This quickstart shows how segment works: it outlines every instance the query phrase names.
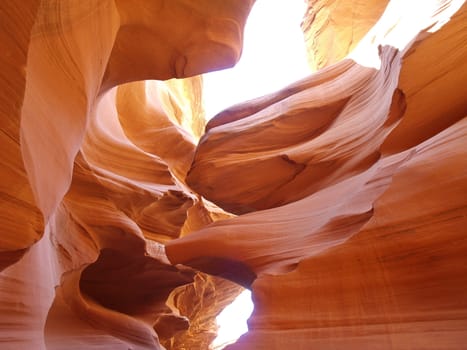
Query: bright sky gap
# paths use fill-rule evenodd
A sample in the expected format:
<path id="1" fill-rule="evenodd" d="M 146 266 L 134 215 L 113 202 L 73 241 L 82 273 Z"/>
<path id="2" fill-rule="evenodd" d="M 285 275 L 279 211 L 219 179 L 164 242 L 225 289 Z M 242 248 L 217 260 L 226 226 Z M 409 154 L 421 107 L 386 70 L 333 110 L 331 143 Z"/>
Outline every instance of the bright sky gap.
<path id="1" fill-rule="evenodd" d="M 231 69 L 204 74 L 204 87 L 203 92 L 207 119 L 211 118 L 216 114 L 232 105 L 274 92 L 310 74 L 310 69 L 307 63 L 306 52 L 303 36 L 300 26 L 306 7 L 304 0 L 257 0 L 248 18 L 245 29 L 242 57 L 235 67 Z"/>

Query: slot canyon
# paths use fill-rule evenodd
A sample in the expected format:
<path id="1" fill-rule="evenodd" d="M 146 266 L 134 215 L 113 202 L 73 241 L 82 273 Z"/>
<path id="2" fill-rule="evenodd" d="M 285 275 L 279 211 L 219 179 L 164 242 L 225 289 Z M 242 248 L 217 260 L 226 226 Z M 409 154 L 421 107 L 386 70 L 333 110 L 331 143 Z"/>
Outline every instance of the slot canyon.
<path id="1" fill-rule="evenodd" d="M 203 100 L 203 74 L 236 66 L 242 54 L 245 25 L 255 0 L 0 0 L 0 177 L 0 350 L 209 350 L 217 332 L 216 316 L 244 290 L 250 289 L 254 305 L 247 332 L 225 350 L 292 350 L 389 349 L 432 350 L 467 349 L 467 3 L 462 0 L 304 0 L 306 9 L 301 25 L 311 74 L 274 92 L 228 107 L 207 121 Z"/>

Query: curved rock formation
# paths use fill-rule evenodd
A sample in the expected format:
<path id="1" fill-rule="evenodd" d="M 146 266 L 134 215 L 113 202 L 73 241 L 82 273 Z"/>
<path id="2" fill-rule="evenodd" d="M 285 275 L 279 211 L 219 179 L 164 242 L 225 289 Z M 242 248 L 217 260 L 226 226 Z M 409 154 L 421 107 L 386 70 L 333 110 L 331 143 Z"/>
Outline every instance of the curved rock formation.
<path id="1" fill-rule="evenodd" d="M 465 238 L 467 178 L 467 5 L 458 0 L 401 1 L 346 1 L 310 0 L 302 26 L 315 73 L 275 93 L 226 109 L 204 126 L 201 73 L 234 65 L 240 57 L 244 24 L 253 1 L 215 1 L 32 0 L 25 2 L 1 2 L 0 140 L 2 146 L 0 220 L 0 349 L 208 349 L 216 333 L 215 317 L 244 287 L 252 289 L 255 307 L 247 333 L 228 349 L 363 349 L 463 349 L 467 338 L 467 242 Z"/>
<path id="2" fill-rule="evenodd" d="M 331 349 L 365 348 L 398 349 L 462 349 L 466 338 L 466 260 L 465 227 L 466 199 L 467 91 L 465 29 L 467 7 L 460 2 L 425 2 L 422 8 L 391 0 L 381 18 L 372 18 L 376 24 L 352 51 L 347 50 L 353 43 L 337 41 L 347 57 L 276 93 L 227 109 L 209 122 L 207 132 L 200 141 L 187 181 L 198 192 L 227 209 L 244 215 L 212 224 L 166 246 L 171 261 L 190 265 L 211 273 L 220 257 L 243 263 L 235 281 L 251 286 L 256 308 L 249 322 L 249 332 L 228 349 L 279 349 L 285 347 Z M 336 32 L 353 30 L 336 17 L 328 26 L 341 26 Z M 323 49 L 323 54 L 331 55 L 319 65 L 328 65 L 339 58 Z M 448 49 L 441 58 L 439 52 L 445 44 Z M 315 53 L 313 40 L 310 53 Z"/>
<path id="3" fill-rule="evenodd" d="M 0 341 L 2 349 L 56 349 L 67 348 L 163 349 L 162 342 L 169 348 L 175 334 L 193 338 L 184 343 L 209 343 L 215 335 L 215 315 L 242 290 L 233 283 L 204 275 L 189 268 L 171 266 L 165 255 L 163 243 L 229 214 L 201 199 L 185 185 L 185 177 L 204 123 L 202 112 L 200 78 L 162 83 L 136 83 L 117 88 L 113 86 L 141 79 L 181 78 L 233 65 L 240 56 L 244 23 L 253 2 L 224 1 L 211 7 L 211 1 L 188 2 L 184 1 L 106 1 L 67 1 L 5 2 L 0 5 L 2 28 L 2 75 L 1 144 L 5 156 L 2 161 L 1 218 L 3 233 L 0 239 L 1 258 Z M 204 305 L 205 319 L 194 312 L 195 305 Z M 179 310 L 191 313 L 194 328 Z M 227 293 L 212 294 L 206 284 Z M 194 303 L 188 308 L 184 295 L 190 295 Z M 155 144 L 150 138 L 160 138 Z"/>

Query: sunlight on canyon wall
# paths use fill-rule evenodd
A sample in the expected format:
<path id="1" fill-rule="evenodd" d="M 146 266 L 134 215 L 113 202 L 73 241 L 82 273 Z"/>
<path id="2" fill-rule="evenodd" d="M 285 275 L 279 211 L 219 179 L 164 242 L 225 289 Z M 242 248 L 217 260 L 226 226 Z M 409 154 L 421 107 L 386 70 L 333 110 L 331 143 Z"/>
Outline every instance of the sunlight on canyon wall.
<path id="1" fill-rule="evenodd" d="M 2 151 L 0 199 L 0 347 L 7 350 L 28 349 L 208 349 L 217 332 L 216 316 L 247 287 L 255 304 L 246 333 L 225 349 L 464 349 L 467 336 L 467 242 L 465 238 L 467 178 L 467 4 L 457 0 L 404 1 L 400 0 L 344 1 L 308 0 L 302 26 L 311 74 L 252 99 L 222 110 L 206 123 L 201 74 L 234 66 L 241 59 L 245 23 L 255 1 L 34 0 L 0 2 L 0 90 L 0 143 Z"/>

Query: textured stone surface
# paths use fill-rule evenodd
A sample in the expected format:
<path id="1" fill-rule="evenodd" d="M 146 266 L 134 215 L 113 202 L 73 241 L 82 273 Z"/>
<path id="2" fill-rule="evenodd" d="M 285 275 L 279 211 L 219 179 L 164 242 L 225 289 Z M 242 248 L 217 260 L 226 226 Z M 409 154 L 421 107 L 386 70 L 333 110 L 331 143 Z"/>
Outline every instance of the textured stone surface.
<path id="1" fill-rule="evenodd" d="M 207 349 L 216 332 L 215 316 L 245 287 L 252 289 L 255 309 L 249 321 L 250 331 L 228 349 L 464 349 L 467 339 L 467 244 L 465 233 L 467 210 L 467 7 L 463 1 L 348 1 L 310 0 L 302 27 L 315 73 L 275 93 L 226 109 L 205 125 L 202 103 L 202 77 L 197 74 L 233 65 L 240 57 L 244 24 L 253 1 L 207 1 L 34 0 L 21 2 L 1 2 L 0 143 L 2 147 L 0 201 L 0 349 Z"/>
<path id="2" fill-rule="evenodd" d="M 192 344 L 208 344 L 215 335 L 215 315 L 242 290 L 234 283 L 199 273 L 189 268 L 172 266 L 166 258 L 163 243 L 230 215 L 196 195 L 185 185 L 185 178 L 205 122 L 201 99 L 202 77 L 166 82 L 134 82 L 141 79 L 183 78 L 233 65 L 239 58 L 242 46 L 243 26 L 253 2 L 221 1 L 50 1 L 1 2 L 0 6 L 1 38 L 1 126 L 0 141 L 2 149 L 0 218 L 2 230 L 0 241 L 0 348 L 5 349 L 155 349 L 188 347 Z"/>
<path id="3" fill-rule="evenodd" d="M 389 2 L 388 0 L 356 0 L 346 1 L 324 0 L 307 0 L 308 5 L 306 14 L 302 23 L 302 28 L 309 52 L 308 61 L 311 68 L 314 71 L 337 62 L 342 59 L 355 48 L 360 41 L 376 23 L 382 14 Z"/>

